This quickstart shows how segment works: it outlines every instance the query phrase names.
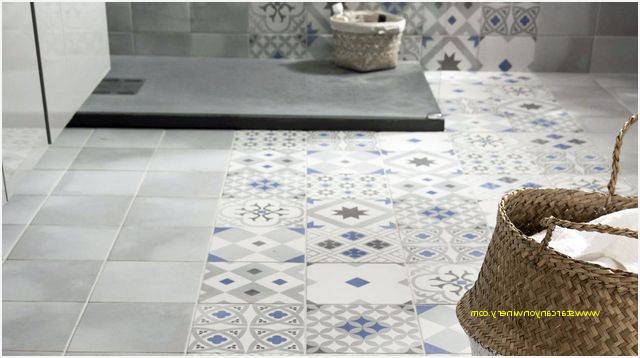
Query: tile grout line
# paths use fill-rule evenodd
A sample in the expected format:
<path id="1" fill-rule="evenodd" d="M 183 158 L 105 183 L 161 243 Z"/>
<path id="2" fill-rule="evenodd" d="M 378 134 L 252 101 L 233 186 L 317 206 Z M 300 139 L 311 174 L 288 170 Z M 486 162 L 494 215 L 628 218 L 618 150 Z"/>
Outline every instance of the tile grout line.
<path id="1" fill-rule="evenodd" d="M 189 347 L 191 336 L 199 306 L 199 301 L 200 293 L 204 279 L 204 275 L 206 271 L 206 266 L 208 262 L 208 257 L 210 250 L 220 211 L 222 204 L 222 198 L 230 166 L 231 166 L 231 160 L 233 152 L 233 146 L 236 136 L 237 131 L 233 130 L 224 173 L 218 196 L 218 201 L 216 205 L 216 209 L 212 227 L 210 227 L 209 232 L 206 251 L 199 277 L 199 283 L 197 288 L 194 306 L 192 310 L 191 318 L 188 326 L 185 344 L 182 354 L 187 356 Z"/>
<path id="2" fill-rule="evenodd" d="M 406 275 L 408 288 L 411 294 L 413 308 L 414 312 L 415 322 L 417 326 L 420 340 L 420 349 L 422 354 L 426 354 L 424 346 L 424 334 L 420 323 L 417 306 L 417 299 L 411 284 L 411 278 L 409 264 L 407 261 L 407 253 L 403 237 L 400 230 L 400 224 L 396 213 L 393 196 L 391 188 L 391 182 L 386 171 L 386 165 L 380 144 L 380 132 L 376 133 L 376 137 L 378 144 L 378 149 L 381 156 L 385 179 L 388 187 L 389 197 L 391 201 L 391 207 L 397 227 L 396 230 L 401 248 L 402 252 L 404 270 Z"/>
<path id="3" fill-rule="evenodd" d="M 95 279 L 89 291 L 86 299 L 80 311 L 79 315 L 69 336 L 62 352 L 63 355 L 67 355 L 72 340 L 76 333 L 80 323 L 85 314 L 94 291 L 109 260 L 108 260 L 114 247 L 120 233 L 125 224 L 128 215 L 135 201 L 137 194 L 142 186 L 143 183 L 154 156 L 167 131 L 163 130 L 161 135 L 158 140 L 157 144 L 152 153 L 136 190 L 126 210 L 125 210 L 123 218 L 114 236 L 114 238 L 109 249 L 106 254 L 99 269 Z"/>
<path id="4" fill-rule="evenodd" d="M 45 204 L 52 195 L 56 187 L 59 185 L 67 171 L 71 166 L 74 161 L 75 161 L 84 145 L 86 144 L 93 133 L 95 129 L 92 129 L 87 136 L 80 147 L 73 147 L 76 148 L 80 148 L 76 154 L 66 167 L 65 169 L 55 169 L 58 171 L 63 171 L 63 174 L 62 174 L 44 197 L 42 202 L 34 212 L 32 216 L 24 226 L 24 227 L 20 232 L 16 240 L 6 253 L 6 257 L 2 261 L 3 266 L 8 259 L 10 255 L 13 250 L 17 245 L 26 231 L 32 224 L 40 210 L 44 207 Z M 39 195 L 31 195 L 34 196 L 41 196 Z"/>

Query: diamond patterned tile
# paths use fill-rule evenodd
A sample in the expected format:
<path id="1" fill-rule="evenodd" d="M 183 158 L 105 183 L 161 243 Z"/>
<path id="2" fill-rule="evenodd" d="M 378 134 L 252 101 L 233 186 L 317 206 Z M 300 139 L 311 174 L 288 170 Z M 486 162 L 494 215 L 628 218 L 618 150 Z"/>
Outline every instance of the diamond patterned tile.
<path id="1" fill-rule="evenodd" d="M 404 262 L 402 250 L 398 233 L 393 229 L 344 228 L 334 228 L 323 230 L 310 230 L 307 243 L 307 252 L 308 262 Z"/>
<path id="2" fill-rule="evenodd" d="M 399 226 L 402 229 L 435 227 L 446 228 L 453 230 L 467 226 L 475 227 L 483 224 L 485 222 L 480 219 L 481 215 L 481 211 L 476 200 L 463 197 L 456 194 L 451 194 L 447 196 L 433 200 L 420 198 L 412 195 L 408 195 L 400 198 L 394 199 L 394 207 Z"/>
<path id="3" fill-rule="evenodd" d="M 310 151 L 308 153 L 308 166 L 307 170 L 309 174 L 325 173 L 323 174 L 338 173 L 367 174 L 381 174 L 384 172 L 383 168 L 382 157 L 378 151 Z"/>
<path id="4" fill-rule="evenodd" d="M 266 354 L 279 353 L 302 354 L 304 350 L 304 305 L 248 304 L 200 304 L 197 308 L 191 333 L 188 353 L 215 353 Z"/>
<path id="5" fill-rule="evenodd" d="M 413 305 L 337 305 L 333 304 L 319 305 L 312 304 L 308 308 L 307 315 L 308 319 L 307 340 L 308 353 L 349 354 L 372 354 L 376 353 L 387 354 L 422 354 L 423 352 L 420 342 L 419 326 L 416 320 Z"/>
<path id="6" fill-rule="evenodd" d="M 208 262 L 206 265 L 199 300 L 202 303 L 304 303 L 304 264 L 298 263 L 252 263 L 236 262 L 232 263 L 220 262 Z"/>
<path id="7" fill-rule="evenodd" d="M 308 142 L 308 150 L 317 151 L 323 150 L 338 151 L 377 151 L 378 147 L 376 135 L 374 132 L 350 132 L 328 131 L 313 131 L 309 133 Z"/>
<path id="8" fill-rule="evenodd" d="M 307 269 L 307 297 L 308 301 L 319 304 L 402 304 L 407 303 L 411 300 L 411 296 L 407 280 L 406 268 L 402 264 L 388 263 L 363 263 L 359 264 L 339 263 L 315 263 L 309 265 Z"/>
<path id="9" fill-rule="evenodd" d="M 305 236 L 303 228 L 285 228 L 281 227 L 267 228 L 259 228 L 246 227 L 242 228 L 226 227 L 216 227 L 210 244 L 208 262 L 232 262 L 236 261 L 257 262 L 304 262 Z"/>
<path id="10" fill-rule="evenodd" d="M 455 305 L 442 305 L 429 304 L 425 305 L 417 305 L 416 310 L 422 334 L 426 354 L 470 354 L 471 351 L 468 337 L 460 325 L 456 316 Z"/>
<path id="11" fill-rule="evenodd" d="M 247 152 L 239 151 L 232 151 L 229 167 L 229 172 L 233 172 L 245 170 L 251 170 L 267 174 L 276 174 L 281 171 L 289 172 L 293 171 L 304 174 L 306 169 L 306 151 L 286 152 L 275 150 L 251 150 Z"/>

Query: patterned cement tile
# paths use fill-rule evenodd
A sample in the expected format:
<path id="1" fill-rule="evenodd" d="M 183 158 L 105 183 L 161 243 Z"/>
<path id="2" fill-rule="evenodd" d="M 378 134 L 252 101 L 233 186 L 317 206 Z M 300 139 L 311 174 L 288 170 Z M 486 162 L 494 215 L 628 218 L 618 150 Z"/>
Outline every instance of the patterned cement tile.
<path id="1" fill-rule="evenodd" d="M 410 275 L 410 284 L 417 304 L 455 304 L 461 299 L 463 294 L 470 289 L 477 278 L 479 270 L 480 264 L 439 264 L 428 262 L 414 263 L 408 264 Z"/>
<path id="2" fill-rule="evenodd" d="M 388 229 L 392 229 L 396 227 L 392 203 L 390 199 L 308 199 L 307 203 L 308 219 L 307 229 L 317 232 L 323 232 L 337 228 L 369 228 L 373 230 Z"/>
<path id="3" fill-rule="evenodd" d="M 310 302 L 320 304 L 403 304 L 412 300 L 407 280 L 406 268 L 402 264 L 382 263 L 364 263 L 360 264 L 338 263 L 314 263 L 307 266 L 307 297 Z"/>
<path id="4" fill-rule="evenodd" d="M 481 210 L 476 200 L 455 194 L 451 194 L 437 199 L 426 199 L 410 195 L 403 196 L 394 200 L 394 208 L 400 229 L 414 229 L 436 227 L 454 229 L 461 229 L 465 227 L 475 227 L 483 225 Z"/>
<path id="5" fill-rule="evenodd" d="M 274 227 L 264 228 L 246 227 L 242 228 L 232 227 L 216 227 L 209 249 L 208 262 L 236 262 L 240 261 L 251 262 L 305 262 L 305 228 L 294 228 Z"/>
<path id="6" fill-rule="evenodd" d="M 298 263 L 252 263 L 236 262 L 232 263 L 220 262 L 208 262 L 206 265 L 199 300 L 202 303 L 304 303 L 304 264 Z"/>
<path id="7" fill-rule="evenodd" d="M 431 174 L 422 174 L 410 176 L 405 176 L 393 174 L 386 175 L 389 179 L 391 187 L 392 199 L 401 198 L 405 196 L 414 196 L 429 199 L 436 199 L 444 197 L 450 194 L 458 194 L 464 196 L 472 196 L 471 192 L 471 188 L 468 182 L 467 176 L 457 175 L 453 175 L 445 177 Z"/>
<path id="8" fill-rule="evenodd" d="M 456 157 L 452 153 L 448 152 L 439 153 L 428 151 L 412 151 L 410 152 L 383 152 L 384 156 L 384 162 L 386 167 L 390 173 L 406 176 L 411 176 L 419 174 L 439 174 L 448 175 L 456 172 L 459 168 L 459 164 Z"/>
<path id="9" fill-rule="evenodd" d="M 549 182 L 553 183 L 554 187 L 559 188 L 574 189 L 586 191 L 590 191 L 604 193 L 608 192 L 607 186 L 610 179 L 610 174 L 596 174 L 594 175 L 575 175 L 571 176 L 561 175 L 551 175 L 547 176 Z M 616 194 L 631 196 L 637 195 L 637 190 L 634 185 L 629 184 L 626 180 L 618 178 L 615 190 Z"/>
<path id="10" fill-rule="evenodd" d="M 304 211 L 303 202 L 298 200 L 291 200 L 272 198 L 267 199 L 223 199 L 220 205 L 216 225 L 222 227 L 303 227 Z"/>
<path id="11" fill-rule="evenodd" d="M 307 317 L 308 321 L 307 336 L 307 346 L 308 353 L 349 354 L 407 354 L 423 354 L 420 338 L 419 326 L 417 322 L 413 305 L 318 305 L 312 304 L 308 306 Z"/>
<path id="12" fill-rule="evenodd" d="M 307 170 L 309 174 L 325 173 L 323 174 L 336 173 L 369 174 L 380 174 L 384 173 L 381 154 L 377 151 L 317 151 L 309 150 L 308 155 Z"/>
<path id="13" fill-rule="evenodd" d="M 535 153 L 520 151 L 468 151 L 457 151 L 457 155 L 459 159 L 465 174 L 476 175 L 501 174 L 541 174 L 540 166 L 536 161 Z"/>
<path id="14" fill-rule="evenodd" d="M 469 228 L 454 234 L 448 231 L 435 228 L 419 230 L 402 230 L 404 247 L 406 254 L 406 262 L 463 263 L 482 263 L 485 255 L 487 246 L 490 240 L 490 230 L 485 226 L 478 228 Z"/>
<path id="15" fill-rule="evenodd" d="M 235 132 L 234 138 L 231 149 L 246 152 L 265 151 L 274 150 L 287 153 L 306 150 L 306 140 L 307 134 L 302 131 L 286 131 L 264 130 L 243 130 Z"/>
<path id="16" fill-rule="evenodd" d="M 281 171 L 294 171 L 298 173 L 304 174 L 306 170 L 306 151 L 286 152 L 275 150 L 257 150 L 248 152 L 236 151 L 232 151 L 229 167 L 229 172 L 233 172 L 245 170 L 251 170 L 271 175 L 276 174 Z"/>
<path id="17" fill-rule="evenodd" d="M 460 325 L 455 312 L 456 305 L 440 305 L 428 304 L 426 305 L 417 305 L 416 310 L 421 330 L 426 354 L 463 354 L 467 355 L 471 353 L 468 337 Z"/>
<path id="18" fill-rule="evenodd" d="M 309 133 L 308 142 L 308 150 L 317 151 L 323 150 L 338 151 L 377 151 L 378 149 L 377 138 L 375 132 L 364 132 L 356 131 L 352 132 L 330 131 L 313 131 Z"/>
<path id="19" fill-rule="evenodd" d="M 308 262 L 396 262 L 400 263 L 404 262 L 402 250 L 398 234 L 395 229 L 342 228 L 335 228 L 323 230 L 310 230 L 308 235 L 307 250 Z"/>
<path id="20" fill-rule="evenodd" d="M 398 151 L 422 151 L 426 150 L 437 153 L 442 153 L 452 149 L 450 135 L 451 134 L 439 132 L 378 132 L 378 140 L 381 150 L 391 152 Z"/>
<path id="21" fill-rule="evenodd" d="M 246 304 L 230 304 L 210 305 L 206 304 L 197 306 L 194 322 L 191 332 L 188 353 L 239 353 L 243 354 L 276 353 L 281 354 L 285 353 L 300 354 L 304 352 L 304 305 Z"/>
<path id="22" fill-rule="evenodd" d="M 225 182 L 223 190 L 222 198 L 235 198 L 239 199 L 254 198 L 262 198 L 267 199 L 272 198 L 297 200 L 295 199 L 304 199 L 305 195 L 305 175 L 300 172 L 286 168 L 274 173 L 265 173 L 260 171 L 249 169 L 228 172 Z"/>
<path id="23" fill-rule="evenodd" d="M 391 196 L 387 185 L 387 180 L 386 176 L 377 174 L 359 174 L 343 173 L 341 174 L 313 174 L 307 176 L 307 194 L 310 198 L 317 199 L 342 198 L 387 198 Z"/>

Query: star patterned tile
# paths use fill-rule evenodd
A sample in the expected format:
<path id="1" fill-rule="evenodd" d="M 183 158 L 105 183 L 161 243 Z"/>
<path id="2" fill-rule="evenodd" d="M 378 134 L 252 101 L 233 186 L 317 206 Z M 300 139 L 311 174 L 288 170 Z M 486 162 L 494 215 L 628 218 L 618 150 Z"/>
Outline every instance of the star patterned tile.
<path id="1" fill-rule="evenodd" d="M 456 157 L 449 151 L 440 153 L 428 151 L 413 151 L 409 152 L 383 152 L 385 165 L 388 173 L 396 174 L 405 176 L 409 176 L 419 174 L 436 174 L 447 175 L 456 173 L 460 168 Z"/>
<path id="2" fill-rule="evenodd" d="M 404 304 L 411 301 L 411 294 L 408 284 L 405 265 L 392 263 L 361 263 L 357 264 L 343 263 L 314 263 L 307 266 L 307 300 L 313 303 L 321 304 Z"/>
<path id="3" fill-rule="evenodd" d="M 417 305 L 416 310 L 423 337 L 424 348 L 426 354 L 450 354 L 469 355 L 471 351 L 468 337 L 460 325 L 455 312 L 456 305 L 443 305 L 427 304 L 425 305 Z"/>
<path id="4" fill-rule="evenodd" d="M 308 221 L 307 226 L 308 230 L 319 232 L 336 228 L 369 228 L 378 230 L 383 229 L 393 229 L 397 226 L 395 220 L 392 203 L 391 199 L 310 199 L 307 200 Z"/>
<path id="5" fill-rule="evenodd" d="M 192 354 L 215 353 L 265 354 L 300 354 L 304 353 L 304 306 L 288 304 L 202 304 L 197 306 L 189 342 L 188 353 Z"/>
<path id="6" fill-rule="evenodd" d="M 304 303 L 304 263 L 283 263 L 207 262 L 200 293 L 199 302 L 204 303 Z"/>
<path id="7" fill-rule="evenodd" d="M 293 228 L 275 227 L 271 228 L 251 227 L 238 228 L 234 227 L 216 227 L 210 244 L 208 262 L 304 262 L 305 254 L 305 232 L 303 228 Z"/>
<path id="8" fill-rule="evenodd" d="M 329 354 L 423 354 L 419 326 L 416 320 L 415 312 L 412 304 L 400 305 L 362 305 L 310 304 L 307 313 L 308 326 L 307 331 L 307 352 L 314 354 L 324 353 Z"/>
<path id="9" fill-rule="evenodd" d="M 420 262 L 408 264 L 410 275 L 410 284 L 417 304 L 456 304 L 462 297 L 462 295 L 472 287 L 478 275 L 480 264 L 459 264 Z"/>

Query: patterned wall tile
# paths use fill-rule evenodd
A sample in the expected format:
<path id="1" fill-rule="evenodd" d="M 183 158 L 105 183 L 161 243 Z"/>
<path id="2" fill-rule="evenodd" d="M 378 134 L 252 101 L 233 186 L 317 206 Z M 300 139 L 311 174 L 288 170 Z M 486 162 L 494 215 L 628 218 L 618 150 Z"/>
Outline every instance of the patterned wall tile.
<path id="1" fill-rule="evenodd" d="M 262 3 L 250 3 L 249 8 L 249 32 L 255 34 L 296 33 L 304 29 L 306 22 L 306 15 L 304 3 L 292 2 L 264 2 Z"/>
<path id="2" fill-rule="evenodd" d="M 309 57 L 307 50 L 306 35 L 302 32 L 295 34 L 272 35 L 252 34 L 249 37 L 249 49 L 250 57 L 255 58 L 292 59 L 304 59 Z"/>
<path id="3" fill-rule="evenodd" d="M 352 306 L 342 305 L 313 305 L 308 306 L 308 326 L 307 337 L 308 353 L 350 354 L 375 353 L 398 354 L 408 353 L 413 354 L 422 354 L 423 352 L 420 342 L 419 327 L 415 318 L 415 312 L 412 305 L 356 305 Z"/>
<path id="4" fill-rule="evenodd" d="M 477 71 L 482 67 L 482 63 L 479 58 L 479 39 L 475 36 L 468 36 L 462 37 L 435 35 L 432 36 L 426 35 L 422 39 L 422 55 L 421 64 L 426 70 L 433 71 Z"/>
<path id="5" fill-rule="evenodd" d="M 208 305 L 198 305 L 191 331 L 188 353 L 227 353 L 258 354 L 283 353 L 302 354 L 304 350 L 304 305 L 284 305 L 230 304 Z"/>
<path id="6" fill-rule="evenodd" d="M 483 71 L 528 71 L 534 59 L 535 41 L 532 37 L 516 36 L 487 36 L 480 41 L 478 56 L 481 63 Z"/>

